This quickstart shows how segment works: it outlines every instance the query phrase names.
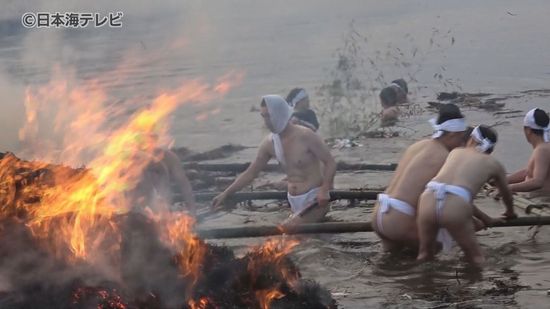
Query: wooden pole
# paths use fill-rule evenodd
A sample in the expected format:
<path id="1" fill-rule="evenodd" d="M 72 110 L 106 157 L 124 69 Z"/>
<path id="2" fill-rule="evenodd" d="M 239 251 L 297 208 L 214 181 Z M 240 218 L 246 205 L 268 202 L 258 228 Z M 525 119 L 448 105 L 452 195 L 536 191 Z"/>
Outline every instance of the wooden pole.
<path id="1" fill-rule="evenodd" d="M 237 192 L 228 197 L 228 200 L 234 202 L 238 202 L 250 200 L 287 200 L 287 192 L 283 191 L 257 191 L 255 192 Z M 377 200 L 377 195 L 382 192 L 376 191 L 331 191 L 330 196 L 331 200 L 340 200 L 344 199 L 355 200 Z M 194 198 L 198 201 L 203 202 L 213 201 L 211 200 L 220 193 L 196 193 Z"/>
<path id="2" fill-rule="evenodd" d="M 197 229 L 197 233 L 201 238 L 208 239 L 237 238 L 264 237 L 285 234 L 303 234 L 336 233 L 345 233 L 372 232 L 371 222 L 367 221 L 361 222 L 342 222 L 312 223 L 286 227 L 274 225 L 254 226 L 242 226 L 219 228 L 210 229 L 202 228 Z M 522 217 L 493 225 L 492 227 L 511 227 L 541 225 L 550 225 L 550 216 L 534 217 Z"/>
<path id="3" fill-rule="evenodd" d="M 205 171 L 218 172 L 228 172 L 239 173 L 244 171 L 251 163 L 235 163 L 223 164 L 209 163 L 211 164 L 203 163 L 187 163 L 183 165 L 185 169 L 193 169 Z M 337 170 L 340 171 L 395 171 L 397 164 L 393 163 L 389 164 L 364 164 L 362 163 L 354 164 L 343 162 L 337 162 Z M 275 172 L 282 171 L 279 165 L 275 164 L 268 164 L 264 171 Z"/>

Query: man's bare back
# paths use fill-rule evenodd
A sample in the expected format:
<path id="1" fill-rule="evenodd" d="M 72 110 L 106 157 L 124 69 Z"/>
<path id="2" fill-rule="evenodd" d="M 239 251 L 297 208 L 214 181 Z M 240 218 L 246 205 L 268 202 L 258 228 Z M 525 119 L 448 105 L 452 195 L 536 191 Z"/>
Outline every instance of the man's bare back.
<path id="1" fill-rule="evenodd" d="M 464 118 L 457 106 L 453 104 L 446 104 L 440 108 L 438 118 L 430 120 L 435 132 L 430 139 L 422 140 L 410 146 L 405 152 L 399 163 L 394 176 L 384 194 L 379 194 L 374 213 L 373 227 L 381 239 L 385 250 L 392 251 L 405 247 L 417 249 L 418 245 L 418 239 L 416 223 L 416 218 L 418 199 L 421 193 L 425 190 L 425 186 L 437 173 L 445 161 L 450 149 L 463 145 L 466 126 Z"/>
<path id="2" fill-rule="evenodd" d="M 417 221 L 419 230 L 420 244 L 418 259 L 423 260 L 431 259 L 435 253 L 435 239 L 447 233 L 458 243 L 465 253 L 469 261 L 476 265 L 482 264 L 484 260 L 481 250 L 475 236 L 475 231 L 484 226 L 489 226 L 499 219 L 494 219 L 482 212 L 472 204 L 473 197 L 487 181 L 494 180 L 503 195 L 507 208 L 506 217 L 514 217 L 511 193 L 507 186 L 504 169 L 501 164 L 487 153 L 476 150 L 477 143 L 471 137 L 467 148 L 459 148 L 450 152 L 445 163 L 439 172 L 427 186 L 427 190 L 421 195 L 419 202 L 419 209 Z M 496 134 L 493 141 L 496 143 Z M 477 223 L 478 218 L 482 223 Z"/>
<path id="3" fill-rule="evenodd" d="M 426 139 L 413 144 L 405 153 L 403 157 L 400 161 L 396 170 L 395 175 L 386 190 L 387 193 L 393 197 L 406 202 L 416 208 L 418 198 L 425 188 L 425 184 L 435 176 L 445 161 L 449 151 L 445 146 L 436 140 L 432 139 Z"/>
<path id="4" fill-rule="evenodd" d="M 406 151 L 399 163 L 394 176 L 385 192 L 389 196 L 404 202 L 411 206 L 416 210 L 418 198 L 425 188 L 426 183 L 435 176 L 444 162 L 449 151 L 443 144 L 436 140 L 432 139 L 426 139 L 418 142 L 410 146 Z M 411 247 L 415 248 L 418 243 L 416 224 L 416 217 L 408 215 L 396 210 L 390 208 L 387 213 L 383 216 L 380 222 L 373 220 L 373 226 L 382 239 L 383 244 L 386 250 L 392 250 L 402 246 Z M 377 203 L 374 212 L 374 216 L 378 218 L 380 209 L 380 203 Z M 379 224 L 386 227 L 391 227 L 382 230 Z"/>

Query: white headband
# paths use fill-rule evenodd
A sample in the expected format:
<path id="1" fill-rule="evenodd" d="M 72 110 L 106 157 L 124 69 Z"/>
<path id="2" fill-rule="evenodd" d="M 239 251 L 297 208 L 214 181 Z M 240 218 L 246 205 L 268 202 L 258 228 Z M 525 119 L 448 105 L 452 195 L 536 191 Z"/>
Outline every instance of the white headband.
<path id="1" fill-rule="evenodd" d="M 486 153 L 489 149 L 493 148 L 495 144 L 489 139 L 485 137 L 486 138 L 483 137 L 481 132 L 479 128 L 479 126 L 476 126 L 472 132 L 470 136 L 477 142 L 480 144 L 474 148 L 481 153 Z"/>
<path id="2" fill-rule="evenodd" d="M 389 84 L 397 87 L 402 90 L 404 90 L 399 84 L 395 83 L 393 83 Z"/>
<path id="3" fill-rule="evenodd" d="M 543 127 L 536 124 L 534 116 L 535 111 L 538 108 L 534 108 L 528 112 L 524 118 L 524 126 L 537 130 L 541 130 L 545 133 L 543 133 L 543 137 L 545 142 L 550 142 L 550 125 L 546 127 Z"/>
<path id="4" fill-rule="evenodd" d="M 303 89 L 302 89 L 290 100 L 292 101 L 288 102 L 290 106 L 294 108 L 298 102 L 299 102 L 304 99 L 308 97 L 308 96 L 305 90 Z"/>
<path id="5" fill-rule="evenodd" d="M 437 124 L 437 119 L 434 118 L 429 120 L 429 121 L 433 128 L 435 132 L 432 136 L 434 139 L 442 136 L 444 132 L 461 132 L 466 131 L 467 128 L 466 123 L 464 118 L 452 119 L 446 121 L 440 124 Z"/>

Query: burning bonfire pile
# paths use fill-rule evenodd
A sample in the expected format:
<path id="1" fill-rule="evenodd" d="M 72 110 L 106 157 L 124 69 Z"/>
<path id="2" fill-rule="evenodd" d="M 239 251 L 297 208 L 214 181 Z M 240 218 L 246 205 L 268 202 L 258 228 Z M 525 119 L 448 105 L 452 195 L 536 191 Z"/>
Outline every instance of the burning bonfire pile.
<path id="1" fill-rule="evenodd" d="M 180 104 L 188 102 L 204 102 L 228 90 L 228 85 L 211 87 L 193 81 L 172 92 L 162 93 L 147 105 L 118 123 L 110 121 L 108 115 L 119 115 L 105 106 L 106 95 L 94 83 L 73 87 L 65 82 L 54 81 L 43 89 L 26 92 L 27 124 L 20 133 L 22 140 L 36 149 L 33 157 L 41 161 L 24 161 L 9 153 L 2 155 L 0 162 L 0 308 L 333 308 L 336 304 L 329 293 L 313 282 L 302 279 L 297 268 L 286 255 L 297 243 L 293 241 L 268 241 L 239 259 L 227 248 L 206 244 L 193 233 L 194 220 L 184 212 L 169 211 L 167 205 L 149 205 L 154 207 L 136 208 L 127 193 L 135 189 L 145 168 L 157 159 L 155 149 L 167 134 L 166 117 Z M 55 115 L 53 133 L 65 133 L 54 149 L 37 135 L 45 130 L 39 117 L 53 100 L 62 114 Z M 45 162 L 61 162 L 75 166 L 85 156 L 86 168 L 78 168 Z M 150 140 L 151 133 L 160 138 Z"/>

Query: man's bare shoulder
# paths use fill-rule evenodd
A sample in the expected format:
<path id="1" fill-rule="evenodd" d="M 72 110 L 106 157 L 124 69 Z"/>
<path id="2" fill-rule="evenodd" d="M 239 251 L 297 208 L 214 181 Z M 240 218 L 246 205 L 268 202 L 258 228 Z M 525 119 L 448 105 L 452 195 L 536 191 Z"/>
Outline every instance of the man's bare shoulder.
<path id="1" fill-rule="evenodd" d="M 258 151 L 261 153 L 270 154 L 268 155 L 273 155 L 274 153 L 273 139 L 272 134 L 269 134 L 265 136 L 260 143 Z"/>
<path id="2" fill-rule="evenodd" d="M 317 133 L 308 128 L 301 126 L 296 125 L 295 127 L 296 129 L 295 133 L 296 132 L 298 136 L 300 141 L 305 142 L 320 141 L 324 142 L 320 135 Z"/>
<path id="3" fill-rule="evenodd" d="M 549 159 L 550 161 L 550 143 L 542 143 L 534 149 L 533 154 L 534 155 L 541 155 Z"/>
<path id="4" fill-rule="evenodd" d="M 412 144 L 409 148 L 417 148 L 424 147 L 433 143 L 433 139 L 423 139 L 421 140 L 416 142 Z"/>
<path id="5" fill-rule="evenodd" d="M 413 155 L 417 153 L 422 149 L 425 148 L 429 143 L 430 145 L 430 140 L 426 139 L 424 139 L 416 142 L 407 147 L 404 153 L 404 155 Z"/>

